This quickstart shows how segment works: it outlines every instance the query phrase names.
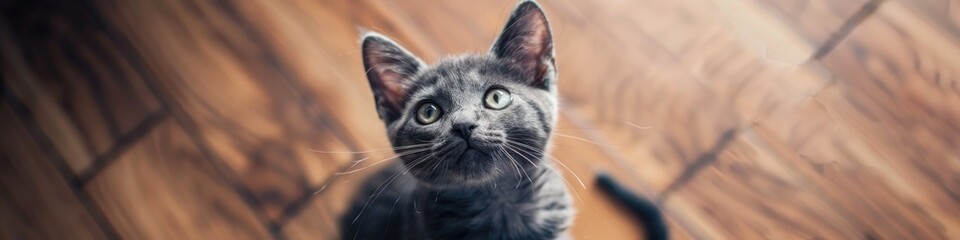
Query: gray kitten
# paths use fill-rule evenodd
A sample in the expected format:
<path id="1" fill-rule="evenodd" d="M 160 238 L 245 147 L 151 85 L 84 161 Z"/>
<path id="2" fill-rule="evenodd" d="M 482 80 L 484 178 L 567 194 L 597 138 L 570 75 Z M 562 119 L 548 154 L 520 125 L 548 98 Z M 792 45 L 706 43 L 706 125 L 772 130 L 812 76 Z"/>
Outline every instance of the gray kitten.
<path id="1" fill-rule="evenodd" d="M 535 1 L 523 1 L 515 9 L 488 54 L 463 56 L 445 59 L 429 67 L 408 51 L 386 37 L 375 33 L 365 33 L 362 42 L 362 57 L 380 118 L 385 122 L 390 140 L 400 161 L 369 178 L 351 208 L 341 219 L 342 239 L 553 239 L 565 236 L 573 217 L 572 199 L 560 175 L 545 157 L 549 139 L 557 118 L 556 70 L 552 38 L 546 16 Z"/>

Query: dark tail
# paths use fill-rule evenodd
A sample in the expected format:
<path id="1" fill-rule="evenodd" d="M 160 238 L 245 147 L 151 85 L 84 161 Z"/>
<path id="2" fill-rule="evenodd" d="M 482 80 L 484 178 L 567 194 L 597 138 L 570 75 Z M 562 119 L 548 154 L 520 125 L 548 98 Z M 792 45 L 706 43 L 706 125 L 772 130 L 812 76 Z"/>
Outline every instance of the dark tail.
<path id="1" fill-rule="evenodd" d="M 601 172 L 597 174 L 597 181 L 600 188 L 617 199 L 629 209 L 645 226 L 648 240 L 664 240 L 668 239 L 668 228 L 658 207 L 652 202 L 639 196 L 623 186 L 610 176 L 605 173 Z"/>

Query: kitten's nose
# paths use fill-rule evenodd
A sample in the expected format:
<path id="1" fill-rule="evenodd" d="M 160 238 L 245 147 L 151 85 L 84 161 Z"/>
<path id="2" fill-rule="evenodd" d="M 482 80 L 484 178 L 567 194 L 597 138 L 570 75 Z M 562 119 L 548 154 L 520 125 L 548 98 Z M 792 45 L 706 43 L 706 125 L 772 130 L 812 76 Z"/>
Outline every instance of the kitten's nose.
<path id="1" fill-rule="evenodd" d="M 473 130 L 477 127 L 477 124 L 473 123 L 456 123 L 451 130 L 453 134 L 458 136 L 466 140 L 469 140 Z"/>

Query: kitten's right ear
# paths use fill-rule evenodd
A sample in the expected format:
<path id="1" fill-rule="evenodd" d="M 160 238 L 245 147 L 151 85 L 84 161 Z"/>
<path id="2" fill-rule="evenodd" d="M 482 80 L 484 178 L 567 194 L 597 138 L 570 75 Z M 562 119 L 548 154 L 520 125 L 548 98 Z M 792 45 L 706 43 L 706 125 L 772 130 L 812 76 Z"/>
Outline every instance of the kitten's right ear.
<path id="1" fill-rule="evenodd" d="M 491 53 L 498 58 L 509 61 L 523 71 L 522 83 L 547 89 L 554 84 L 556 73 L 552 35 L 545 14 L 535 0 L 524 0 L 514 9 L 506 24 L 491 49 Z"/>
<path id="2" fill-rule="evenodd" d="M 377 109 L 381 119 L 388 123 L 392 122 L 401 116 L 401 111 L 404 104 L 402 101 L 406 94 L 412 77 L 424 68 L 425 64 L 418 58 L 390 39 L 375 32 L 367 32 L 362 35 L 362 57 L 367 77 L 375 98 Z"/>

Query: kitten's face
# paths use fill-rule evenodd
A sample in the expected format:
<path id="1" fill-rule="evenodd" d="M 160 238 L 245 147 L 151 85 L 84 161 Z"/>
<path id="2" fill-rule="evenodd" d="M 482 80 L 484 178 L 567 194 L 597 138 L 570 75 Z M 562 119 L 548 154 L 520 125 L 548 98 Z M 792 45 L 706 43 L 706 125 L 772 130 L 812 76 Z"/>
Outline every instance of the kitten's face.
<path id="1" fill-rule="evenodd" d="M 385 37 L 375 34 L 365 35 L 363 43 L 364 61 L 381 117 L 386 122 L 389 135 L 396 151 L 411 173 L 421 181 L 437 187 L 470 186 L 483 184 L 502 177 L 521 177 L 525 169 L 540 164 L 556 118 L 555 69 L 549 28 L 542 10 L 533 2 L 523 2 L 514 10 L 505 30 L 494 44 L 490 54 L 447 59 L 428 67 L 407 51 Z"/>
<path id="2" fill-rule="evenodd" d="M 506 174 L 519 174 L 517 170 L 539 164 L 554 121 L 554 94 L 547 90 L 518 83 L 517 74 L 507 64 L 492 57 L 466 57 L 444 61 L 431 69 L 426 70 L 415 79 L 412 91 L 402 111 L 402 117 L 389 127 L 393 145 L 399 147 L 425 144 L 430 150 L 401 157 L 413 174 L 422 180 L 435 185 L 460 183 L 469 185 L 482 183 Z M 415 147 L 408 150 L 399 150 L 399 154 L 417 151 Z"/>

